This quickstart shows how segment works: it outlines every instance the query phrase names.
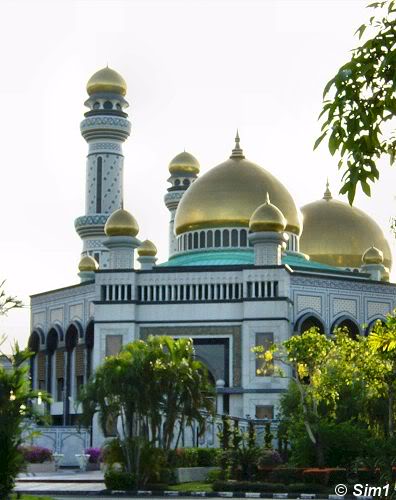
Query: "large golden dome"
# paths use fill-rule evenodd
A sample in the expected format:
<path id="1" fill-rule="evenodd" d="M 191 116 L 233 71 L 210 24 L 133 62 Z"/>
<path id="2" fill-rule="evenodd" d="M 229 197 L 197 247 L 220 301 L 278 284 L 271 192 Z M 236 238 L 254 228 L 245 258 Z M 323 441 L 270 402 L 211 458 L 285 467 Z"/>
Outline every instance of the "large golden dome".
<path id="1" fill-rule="evenodd" d="M 287 220 L 286 230 L 299 235 L 302 226 L 299 212 L 291 196 L 284 186 L 271 174 L 259 166 L 245 159 L 239 144 L 239 139 L 237 135 L 235 148 L 232 153 L 230 159 L 213 168 L 195 181 L 186 191 L 179 204 L 175 218 L 175 230 L 177 235 L 195 229 L 214 227 L 239 226 L 249 227 L 250 218 L 257 207 L 263 204 L 268 193 L 272 203 L 279 208 Z"/>
<path id="2" fill-rule="evenodd" d="M 87 84 L 87 91 L 90 96 L 95 93 L 106 92 L 124 95 L 125 97 L 127 89 L 127 85 L 123 77 L 117 72 L 109 67 L 105 67 L 92 75 Z"/>
<path id="3" fill-rule="evenodd" d="M 369 247 L 374 246 L 383 252 L 385 267 L 391 267 L 392 260 L 390 247 L 380 227 L 370 216 L 355 207 L 351 207 L 348 203 L 333 199 L 327 185 L 324 198 L 306 205 L 301 209 L 303 216 L 304 226 L 300 241 L 300 251 L 310 256 L 311 260 L 338 267 L 352 267 L 359 268 L 362 264 L 362 256 Z"/>

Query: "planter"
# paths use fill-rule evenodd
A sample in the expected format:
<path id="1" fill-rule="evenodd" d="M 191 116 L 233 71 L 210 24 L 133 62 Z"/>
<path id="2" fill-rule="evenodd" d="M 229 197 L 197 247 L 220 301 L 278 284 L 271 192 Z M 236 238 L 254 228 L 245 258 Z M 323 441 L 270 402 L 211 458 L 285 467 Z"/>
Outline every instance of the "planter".
<path id="1" fill-rule="evenodd" d="M 101 464 L 97 463 L 89 463 L 89 461 L 86 467 L 86 471 L 97 471 L 101 469 Z"/>
<path id="2" fill-rule="evenodd" d="M 84 472 L 87 470 L 87 467 L 90 456 L 91 455 L 83 453 L 81 454 L 76 454 L 75 456 L 79 464 L 80 469 L 83 473 Z"/>
<path id="3" fill-rule="evenodd" d="M 213 470 L 218 470 L 218 467 L 187 467 L 183 468 L 176 468 L 175 472 L 176 478 L 176 482 L 179 483 L 193 482 L 197 481 L 201 482 L 206 480 L 208 473 Z"/>
<path id="4" fill-rule="evenodd" d="M 27 464 L 27 468 L 26 469 L 27 473 L 35 473 L 52 472 L 56 472 L 56 465 L 54 461 L 47 461 L 49 462 L 37 463 L 31 463 Z"/>

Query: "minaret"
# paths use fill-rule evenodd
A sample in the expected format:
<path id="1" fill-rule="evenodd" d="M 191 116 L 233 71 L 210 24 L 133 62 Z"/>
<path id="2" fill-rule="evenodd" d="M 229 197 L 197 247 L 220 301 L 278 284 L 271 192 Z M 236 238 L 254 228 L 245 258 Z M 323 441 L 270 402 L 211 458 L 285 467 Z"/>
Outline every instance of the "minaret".
<path id="1" fill-rule="evenodd" d="M 200 166 L 198 160 L 188 152 L 184 151 L 176 156 L 170 163 L 168 168 L 171 175 L 168 180 L 171 184 L 164 198 L 166 206 L 170 212 L 169 235 L 169 257 L 178 252 L 177 239 L 174 230 L 174 223 L 176 211 L 180 201 L 185 192 L 188 188 L 197 178 L 200 170 Z"/>
<path id="2" fill-rule="evenodd" d="M 89 147 L 86 164 L 86 193 L 85 214 L 75 220 L 75 229 L 83 241 L 82 256 L 87 255 L 93 256 L 99 264 L 100 268 L 108 268 L 108 249 L 102 244 L 105 239 L 104 227 L 110 214 L 122 207 L 123 191 L 123 166 L 124 158 L 122 150 L 122 144 L 130 134 L 131 125 L 124 110 L 129 105 L 125 98 L 127 88 L 125 80 L 115 71 L 107 67 L 95 73 L 87 83 L 87 90 L 89 97 L 84 104 L 90 109 L 85 115 L 80 127 L 82 135 L 87 142 Z"/>

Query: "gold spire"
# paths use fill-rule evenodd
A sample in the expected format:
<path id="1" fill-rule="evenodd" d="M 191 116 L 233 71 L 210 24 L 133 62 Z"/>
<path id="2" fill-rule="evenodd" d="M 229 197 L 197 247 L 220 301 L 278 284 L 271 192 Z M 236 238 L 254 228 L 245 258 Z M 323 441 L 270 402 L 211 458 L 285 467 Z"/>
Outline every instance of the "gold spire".
<path id="1" fill-rule="evenodd" d="M 154 257 L 157 253 L 157 249 L 155 245 L 149 240 L 146 240 L 142 242 L 137 251 L 139 256 L 147 256 Z"/>
<path id="2" fill-rule="evenodd" d="M 243 159 L 246 157 L 243 155 L 243 151 L 240 146 L 240 140 L 238 128 L 236 132 L 235 142 L 235 146 L 230 157 L 231 158 L 239 158 Z"/>
<path id="3" fill-rule="evenodd" d="M 327 177 L 326 188 L 326 189 L 324 193 L 323 199 L 327 200 L 328 201 L 332 199 L 332 195 L 329 188 L 329 181 Z"/>
<path id="4" fill-rule="evenodd" d="M 266 195 L 266 199 L 265 203 L 261 205 L 255 210 L 250 219 L 249 227 L 252 232 L 272 231 L 279 232 L 283 232 L 287 224 L 287 222 L 284 216 L 280 210 L 274 205 L 270 201 L 269 194 L 267 191 Z"/>

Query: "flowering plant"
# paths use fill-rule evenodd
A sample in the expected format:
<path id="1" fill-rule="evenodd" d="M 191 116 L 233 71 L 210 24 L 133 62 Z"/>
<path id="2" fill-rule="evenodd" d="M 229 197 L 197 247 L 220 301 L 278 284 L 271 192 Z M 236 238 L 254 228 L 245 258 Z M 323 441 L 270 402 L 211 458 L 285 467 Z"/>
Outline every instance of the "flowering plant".
<path id="1" fill-rule="evenodd" d="M 84 450 L 86 455 L 87 453 L 90 457 L 89 458 L 89 463 L 98 463 L 102 461 L 102 453 L 100 448 L 88 448 Z"/>
<path id="2" fill-rule="evenodd" d="M 32 463 L 42 463 L 48 461 L 53 461 L 53 451 L 47 448 L 39 446 L 20 446 L 19 449 L 23 456 L 25 462 Z"/>

